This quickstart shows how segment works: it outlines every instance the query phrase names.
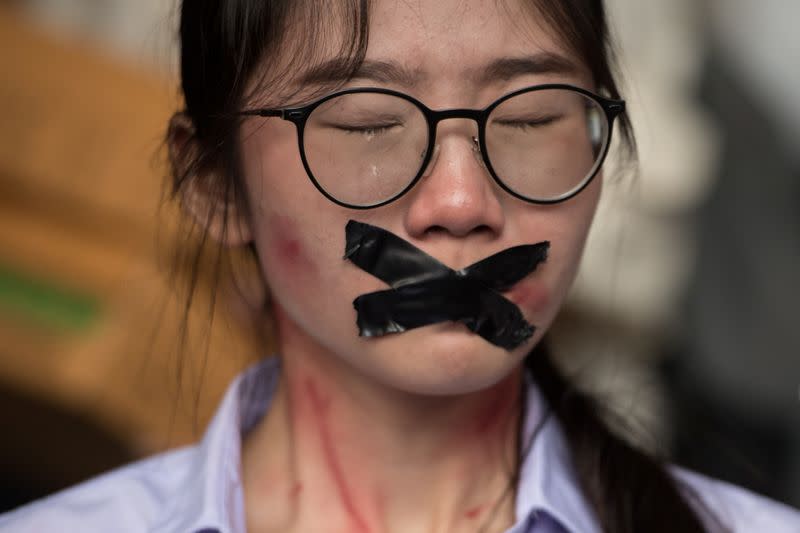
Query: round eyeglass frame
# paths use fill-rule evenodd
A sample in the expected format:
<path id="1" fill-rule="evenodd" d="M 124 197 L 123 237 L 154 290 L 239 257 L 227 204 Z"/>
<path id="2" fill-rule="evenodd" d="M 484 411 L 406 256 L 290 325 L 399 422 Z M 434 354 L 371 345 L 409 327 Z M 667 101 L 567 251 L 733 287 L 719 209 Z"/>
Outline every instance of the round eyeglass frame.
<path id="1" fill-rule="evenodd" d="M 279 108 L 262 108 L 245 110 L 236 114 L 243 116 L 277 117 L 295 124 L 301 160 L 308 177 L 320 193 L 337 205 L 351 209 L 362 210 L 377 208 L 388 204 L 403 196 L 414 187 L 423 176 L 435 149 L 437 127 L 439 122 L 449 119 L 462 118 L 476 121 L 478 128 L 478 147 L 485 166 L 494 181 L 509 194 L 523 201 L 534 204 L 556 204 L 567 200 L 577 195 L 592 182 L 606 159 L 610 146 L 615 119 L 626 110 L 626 101 L 606 98 L 583 88 L 567 84 L 544 84 L 523 88 L 504 95 L 483 109 L 454 108 L 434 111 L 418 100 L 404 93 L 387 88 L 367 87 L 350 88 L 334 92 L 301 107 Z M 304 142 L 304 133 L 308 118 L 315 109 L 329 100 L 345 95 L 355 93 L 374 93 L 394 96 L 410 102 L 421 111 L 426 120 L 428 128 L 428 140 L 425 156 L 416 175 L 405 188 L 388 199 L 369 205 L 350 204 L 339 200 L 323 188 L 314 176 L 306 156 Z M 555 198 L 542 199 L 530 198 L 518 193 L 507 186 L 494 170 L 485 144 L 486 124 L 491 112 L 504 102 L 521 94 L 554 89 L 571 91 L 580 94 L 598 104 L 604 112 L 608 126 L 603 150 L 589 174 L 573 189 Z"/>

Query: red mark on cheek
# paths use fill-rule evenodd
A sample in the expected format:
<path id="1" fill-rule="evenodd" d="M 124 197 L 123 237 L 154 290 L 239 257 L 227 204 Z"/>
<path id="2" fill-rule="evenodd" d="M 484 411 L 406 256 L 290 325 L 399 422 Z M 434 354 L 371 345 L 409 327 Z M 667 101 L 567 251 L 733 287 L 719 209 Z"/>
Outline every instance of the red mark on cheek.
<path id="1" fill-rule="evenodd" d="M 270 231 L 273 237 L 274 248 L 274 252 L 284 270 L 291 273 L 307 273 L 315 270 L 315 266 L 303 246 L 295 223 L 292 219 L 286 216 L 277 215 L 270 217 L 268 222 Z"/>
<path id="2" fill-rule="evenodd" d="M 330 430 L 328 418 L 330 410 L 330 399 L 322 395 L 314 382 L 310 379 L 305 379 L 305 390 L 310 401 L 314 417 L 317 423 L 321 443 L 326 462 L 339 492 L 340 499 L 352 522 L 352 526 L 350 530 L 354 533 L 369 533 L 369 528 L 363 516 L 356 507 L 350 488 L 338 457 Z"/>
<path id="3" fill-rule="evenodd" d="M 288 263 L 297 263 L 302 254 L 300 245 L 297 240 L 283 240 L 278 243 L 278 248 L 281 255 Z"/>

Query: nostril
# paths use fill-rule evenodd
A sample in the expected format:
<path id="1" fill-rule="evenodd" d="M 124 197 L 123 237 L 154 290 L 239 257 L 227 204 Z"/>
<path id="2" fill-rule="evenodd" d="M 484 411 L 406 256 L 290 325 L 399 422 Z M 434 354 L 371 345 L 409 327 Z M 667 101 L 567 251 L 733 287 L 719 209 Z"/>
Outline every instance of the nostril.
<path id="1" fill-rule="evenodd" d="M 432 225 L 425 230 L 425 235 L 430 237 L 448 234 L 454 234 L 454 232 L 441 225 Z M 489 225 L 481 224 L 470 229 L 466 234 L 477 235 L 487 235 L 493 233 L 492 229 Z M 466 236 L 463 234 L 458 234 L 459 237 Z"/>
<path id="2" fill-rule="evenodd" d="M 425 234 L 428 236 L 432 236 L 439 235 L 447 233 L 447 231 L 443 226 L 437 225 L 432 225 L 425 230 Z"/>
<path id="3" fill-rule="evenodd" d="M 471 230 L 470 234 L 474 236 L 489 237 L 493 236 L 496 232 L 488 225 L 479 225 Z"/>

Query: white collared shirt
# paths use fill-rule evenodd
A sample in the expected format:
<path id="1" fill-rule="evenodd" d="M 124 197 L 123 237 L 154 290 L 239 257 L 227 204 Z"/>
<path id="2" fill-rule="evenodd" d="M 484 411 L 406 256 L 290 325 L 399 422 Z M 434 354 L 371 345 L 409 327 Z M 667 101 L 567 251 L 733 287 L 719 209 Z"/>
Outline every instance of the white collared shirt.
<path id="1" fill-rule="evenodd" d="M 197 445 L 158 455 L 121 468 L 0 516 L 0 533 L 98 532 L 133 533 L 245 533 L 245 519 L 240 460 L 242 437 L 268 410 L 280 373 L 279 358 L 268 358 L 239 376 L 229 388 L 202 441 Z M 527 442 L 541 421 L 541 427 L 522 463 L 515 507 L 517 522 L 507 533 L 600 533 L 595 516 L 579 487 L 560 426 L 555 416 L 545 416 L 546 404 L 533 382 L 529 380 L 523 442 Z M 735 532 L 800 533 L 800 512 L 729 484 L 673 467 L 673 474 L 698 494 L 721 522 Z"/>

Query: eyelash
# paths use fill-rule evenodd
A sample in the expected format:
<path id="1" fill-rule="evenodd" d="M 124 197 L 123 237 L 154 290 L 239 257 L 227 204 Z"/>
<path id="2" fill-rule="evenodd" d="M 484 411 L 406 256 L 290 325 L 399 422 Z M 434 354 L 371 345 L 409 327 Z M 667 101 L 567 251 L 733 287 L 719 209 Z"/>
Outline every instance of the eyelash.
<path id="1" fill-rule="evenodd" d="M 554 116 L 545 117 L 540 119 L 524 121 L 515 121 L 511 120 L 507 121 L 497 121 L 496 123 L 504 126 L 508 126 L 513 128 L 520 129 L 534 128 L 548 125 L 559 120 L 561 116 L 552 115 Z"/>
<path id="2" fill-rule="evenodd" d="M 335 126 L 335 128 L 350 134 L 360 133 L 366 135 L 375 135 L 386 131 L 399 125 L 397 124 L 385 124 L 387 125 L 365 126 L 345 126 L 343 125 Z"/>

